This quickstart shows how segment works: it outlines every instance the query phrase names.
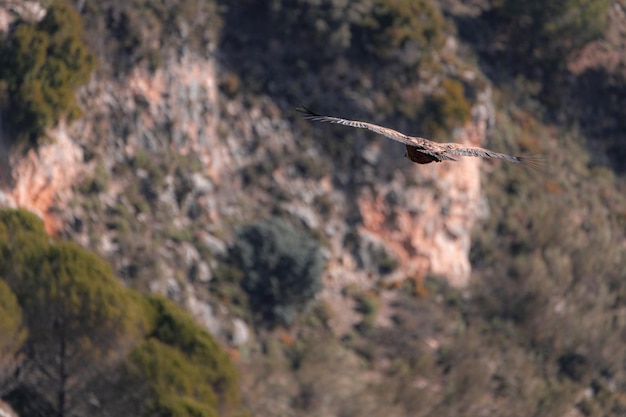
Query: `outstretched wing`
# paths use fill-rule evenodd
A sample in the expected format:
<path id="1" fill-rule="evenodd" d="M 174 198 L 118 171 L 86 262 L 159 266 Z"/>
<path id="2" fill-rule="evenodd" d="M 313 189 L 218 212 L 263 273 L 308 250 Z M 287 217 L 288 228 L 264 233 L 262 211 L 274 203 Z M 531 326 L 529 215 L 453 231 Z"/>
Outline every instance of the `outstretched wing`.
<path id="1" fill-rule="evenodd" d="M 303 107 L 295 109 L 304 114 L 304 118 L 312 121 L 332 123 L 369 130 L 382 135 L 391 139 L 402 143 L 406 145 L 417 147 L 425 153 L 437 156 L 435 149 L 434 142 L 428 140 L 423 138 L 409 136 L 395 130 L 370 123 L 345 119 L 329 116 L 325 116 L 318 114 L 303 106 Z"/>
<path id="2" fill-rule="evenodd" d="M 443 154 L 457 156 L 468 156 L 488 158 L 497 158 L 506 160 L 513 163 L 525 165 L 534 168 L 538 168 L 540 162 L 537 158 L 513 156 L 511 155 L 495 152 L 484 148 L 468 146 L 465 146 L 461 144 L 453 143 L 444 143 L 440 145 L 444 148 Z"/>

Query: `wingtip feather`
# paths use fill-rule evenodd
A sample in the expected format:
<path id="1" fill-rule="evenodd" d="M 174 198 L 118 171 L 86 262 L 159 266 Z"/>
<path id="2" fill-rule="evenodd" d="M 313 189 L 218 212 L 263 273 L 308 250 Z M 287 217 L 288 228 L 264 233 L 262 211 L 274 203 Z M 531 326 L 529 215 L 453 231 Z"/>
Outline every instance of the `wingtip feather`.
<path id="1" fill-rule="evenodd" d="M 526 156 L 516 157 L 519 163 L 530 168 L 534 171 L 541 173 L 546 173 L 546 162 L 545 158 L 541 155 L 528 155 Z"/>
<path id="2" fill-rule="evenodd" d="M 295 110 L 303 114 L 305 118 L 316 117 L 321 117 L 321 115 L 314 112 L 310 109 L 307 107 L 303 105 L 300 105 L 302 106 L 296 108 Z"/>

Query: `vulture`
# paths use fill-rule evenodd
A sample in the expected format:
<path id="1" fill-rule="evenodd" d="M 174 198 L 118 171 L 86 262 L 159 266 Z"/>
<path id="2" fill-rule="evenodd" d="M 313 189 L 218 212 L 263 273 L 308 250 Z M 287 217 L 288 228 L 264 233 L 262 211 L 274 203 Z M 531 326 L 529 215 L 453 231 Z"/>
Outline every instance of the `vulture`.
<path id="1" fill-rule="evenodd" d="M 367 122 L 351 120 L 330 116 L 326 116 L 318 114 L 303 106 L 295 109 L 303 114 L 305 119 L 312 121 L 332 123 L 369 130 L 406 145 L 406 152 L 405 157 L 418 164 L 427 164 L 432 162 L 451 161 L 456 161 L 458 157 L 468 156 L 488 158 L 498 158 L 506 160 L 513 163 L 534 167 L 537 162 L 536 158 L 515 156 L 496 152 L 480 147 L 468 146 L 457 143 L 439 143 L 421 137 L 413 136 L 409 136 L 395 130 Z"/>

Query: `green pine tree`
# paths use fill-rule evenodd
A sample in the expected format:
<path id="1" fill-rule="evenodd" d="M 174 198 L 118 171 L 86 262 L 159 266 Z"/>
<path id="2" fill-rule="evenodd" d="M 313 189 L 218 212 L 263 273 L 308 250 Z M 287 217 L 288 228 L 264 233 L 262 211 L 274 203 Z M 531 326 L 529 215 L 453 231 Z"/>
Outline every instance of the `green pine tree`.
<path id="1" fill-rule="evenodd" d="M 54 0 L 48 9 L 46 15 L 40 22 L 18 21 L 14 30 L 0 45 L 0 78 L 2 82 L 6 120 L 12 128 L 16 138 L 27 140 L 34 144 L 45 135 L 46 129 L 55 125 L 65 116 L 71 121 L 79 116 L 81 112 L 76 100 L 74 91 L 86 82 L 95 66 L 95 60 L 82 41 L 82 23 L 79 15 L 66 0 Z"/>

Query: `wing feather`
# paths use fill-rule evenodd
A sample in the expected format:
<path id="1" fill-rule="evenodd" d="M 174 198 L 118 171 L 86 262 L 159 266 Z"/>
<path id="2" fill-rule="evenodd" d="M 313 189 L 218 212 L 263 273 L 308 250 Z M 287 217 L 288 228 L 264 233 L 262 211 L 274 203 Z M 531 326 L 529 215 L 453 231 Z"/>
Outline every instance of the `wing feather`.
<path id="1" fill-rule="evenodd" d="M 312 121 L 332 123 L 369 130 L 401 143 L 419 148 L 436 157 L 436 152 L 434 152 L 434 147 L 435 143 L 424 138 L 409 136 L 395 130 L 367 122 L 352 120 L 329 116 L 325 116 L 318 114 L 303 106 L 303 107 L 295 109 L 304 114 L 304 118 Z"/>
<path id="2" fill-rule="evenodd" d="M 446 143 L 441 145 L 446 148 L 443 154 L 458 156 L 468 156 L 488 158 L 494 158 L 503 159 L 513 163 L 527 165 L 529 165 L 530 160 L 526 158 L 495 152 L 484 148 L 460 145 L 455 143 Z"/>

